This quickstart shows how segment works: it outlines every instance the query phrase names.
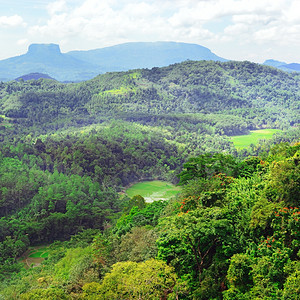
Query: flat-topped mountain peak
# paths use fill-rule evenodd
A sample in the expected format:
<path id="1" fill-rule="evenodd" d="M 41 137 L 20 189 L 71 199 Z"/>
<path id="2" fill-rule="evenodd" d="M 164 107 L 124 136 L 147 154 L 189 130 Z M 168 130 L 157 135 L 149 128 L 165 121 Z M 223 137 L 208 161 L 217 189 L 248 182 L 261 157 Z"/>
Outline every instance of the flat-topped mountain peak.
<path id="1" fill-rule="evenodd" d="M 28 50 L 27 54 L 32 55 L 46 55 L 61 54 L 60 48 L 58 44 L 31 44 L 28 48 Z"/>

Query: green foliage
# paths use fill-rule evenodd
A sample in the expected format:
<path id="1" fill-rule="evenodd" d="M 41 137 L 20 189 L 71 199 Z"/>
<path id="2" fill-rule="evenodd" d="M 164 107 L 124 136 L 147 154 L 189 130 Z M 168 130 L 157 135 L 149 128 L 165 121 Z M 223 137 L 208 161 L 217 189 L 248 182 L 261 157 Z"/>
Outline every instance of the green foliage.
<path id="1" fill-rule="evenodd" d="M 208 267 L 211 263 L 217 249 L 225 256 L 229 255 L 230 249 L 234 247 L 234 242 L 230 235 L 233 229 L 232 226 L 220 208 L 205 208 L 199 209 L 186 213 L 181 213 L 177 216 L 167 218 L 162 224 L 163 228 L 161 237 L 158 241 L 158 257 L 165 260 L 173 265 L 178 273 L 182 275 L 190 272 L 201 284 L 203 269 Z"/>
<path id="2" fill-rule="evenodd" d="M 63 290 L 58 289 L 54 288 L 50 288 L 48 289 L 35 289 L 29 292 L 22 295 L 21 295 L 20 299 L 27 300 L 41 300 L 39 299 L 48 300 L 60 300 L 71 299 L 70 297 L 63 292 Z"/>
<path id="3" fill-rule="evenodd" d="M 157 254 L 157 247 L 155 243 L 158 237 L 158 233 L 150 226 L 146 226 L 142 227 L 133 227 L 132 230 L 121 237 L 120 243 L 117 247 L 114 253 L 118 261 L 131 261 L 140 262 L 151 258 L 155 258 Z"/>
<path id="4" fill-rule="evenodd" d="M 298 270 L 297 270 L 288 277 L 284 285 L 283 296 L 282 300 L 283 299 L 286 300 L 299 299 L 300 291 L 300 271 Z"/>
<path id="5" fill-rule="evenodd" d="M 183 187 L 182 194 L 182 199 L 183 197 L 181 208 L 180 206 L 182 212 L 188 212 L 186 211 L 200 207 L 224 206 L 224 200 L 226 193 L 226 191 L 230 185 L 234 180 L 233 178 L 225 175 L 225 174 L 220 173 L 208 179 L 200 178 L 187 181 L 189 182 Z"/>
<path id="6" fill-rule="evenodd" d="M 57 263 L 55 267 L 54 274 L 55 275 L 54 280 L 60 281 L 64 281 L 63 282 L 72 280 L 72 276 L 77 275 L 75 276 L 80 276 L 80 274 L 78 274 L 78 264 L 79 264 L 86 261 L 86 258 L 90 257 L 90 249 L 88 248 L 76 248 L 72 249 L 68 249 L 63 259 L 62 259 Z"/>
<path id="7" fill-rule="evenodd" d="M 271 179 L 267 188 L 267 195 L 268 197 L 278 201 L 283 201 L 289 205 L 299 205 L 300 193 L 299 187 L 300 185 L 300 151 L 298 150 L 293 156 L 287 159 L 280 161 L 274 161 L 271 166 L 270 171 L 270 177 Z"/>
<path id="8" fill-rule="evenodd" d="M 139 209 L 138 206 L 133 206 L 127 215 L 125 212 L 118 220 L 115 227 L 114 232 L 121 236 L 122 235 L 130 231 L 134 226 L 139 227 L 147 225 L 156 226 L 165 206 L 167 205 L 167 202 L 161 201 L 155 201 L 146 205 L 144 209 Z"/>
<path id="9" fill-rule="evenodd" d="M 230 261 L 230 265 L 228 269 L 227 275 L 227 279 L 231 288 L 240 290 L 242 292 L 246 292 L 253 283 L 251 272 L 252 259 L 249 255 L 245 254 L 236 254 L 231 257 Z"/>
<path id="10" fill-rule="evenodd" d="M 99 294 L 101 293 L 101 284 L 100 284 L 96 282 L 89 282 L 91 283 L 86 283 L 82 288 L 83 292 L 81 298 L 82 299 L 95 299 L 99 298 Z"/>
<path id="11" fill-rule="evenodd" d="M 264 229 L 265 229 L 270 222 L 275 206 L 275 204 L 263 198 L 262 198 L 258 201 L 257 201 L 253 207 L 251 215 L 250 227 L 255 228 L 260 227 Z"/>
<path id="12" fill-rule="evenodd" d="M 139 210 L 145 208 L 146 204 L 144 197 L 143 197 L 140 195 L 135 195 L 128 201 L 127 205 L 123 208 L 124 213 L 128 213 L 132 208 L 136 206 Z"/>
<path id="13" fill-rule="evenodd" d="M 176 295 L 179 292 L 176 285 L 178 280 L 173 268 L 169 267 L 165 262 L 152 259 L 147 261 L 139 263 L 131 262 L 120 262 L 114 265 L 111 272 L 105 276 L 100 288 L 99 296 L 103 299 L 121 299 L 125 298 L 134 299 L 161 299 L 164 297 L 168 297 L 168 299 L 172 299 L 170 294 Z"/>
<path id="14" fill-rule="evenodd" d="M 187 62 L 166 67 L 105 74 L 86 82 L 67 84 L 46 80 L 0 83 L 0 90 L 0 297 L 32 299 L 38 298 L 117 299 L 125 298 L 164 299 L 291 299 L 298 294 L 299 262 L 299 144 L 295 143 L 299 138 L 299 76 L 248 62 Z M 117 193 L 135 181 L 158 179 L 178 183 L 178 173 L 183 192 L 177 199 L 147 203 L 143 197 L 123 198 Z M 228 136 L 244 134 L 259 128 L 289 129 L 273 136 L 271 140 L 252 145 L 247 149 L 236 151 Z M 48 255 L 39 267 L 25 269 L 17 260 L 29 247 L 37 244 L 72 238 L 67 242 L 56 242 L 47 248 Z M 288 142 L 272 147 L 275 142 Z"/>
<path id="15" fill-rule="evenodd" d="M 184 170 L 179 174 L 180 180 L 180 184 L 186 184 L 189 180 L 197 178 L 210 178 L 215 175 L 219 173 L 223 173 L 229 176 L 234 176 L 237 172 L 237 164 L 234 158 L 230 155 L 226 155 L 219 153 L 212 155 L 208 153 L 199 156 L 195 158 L 190 158 L 187 163 L 183 164 Z"/>

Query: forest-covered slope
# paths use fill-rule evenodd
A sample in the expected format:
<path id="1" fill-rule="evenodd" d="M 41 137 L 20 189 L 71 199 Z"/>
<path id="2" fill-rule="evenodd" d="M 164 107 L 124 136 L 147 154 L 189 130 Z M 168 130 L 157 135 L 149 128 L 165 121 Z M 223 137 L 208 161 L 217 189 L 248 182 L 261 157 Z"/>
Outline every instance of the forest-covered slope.
<path id="1" fill-rule="evenodd" d="M 0 89 L 0 299 L 236 299 L 294 299 L 299 293 L 299 173 L 299 76 L 247 62 L 195 62 L 190 61 L 163 68 L 146 69 L 104 74 L 86 82 L 66 84 L 46 79 L 0 83 Z M 161 179 L 182 185 L 182 192 L 178 197 L 168 201 L 156 201 L 148 205 L 140 194 L 130 198 L 120 193 L 128 184 L 145 179 Z M 252 144 L 248 149 L 236 150 L 230 140 L 230 136 L 265 127 L 284 129 L 270 140 Z M 20 261 L 20 256 L 30 247 L 42 246 L 47 248 L 48 256 L 41 265 L 33 267 Z"/>
<path id="2" fill-rule="evenodd" d="M 300 195 L 299 144 L 291 145 L 279 144 L 261 156 L 240 160 L 229 155 L 208 153 L 189 159 L 184 165 L 183 171 L 179 174 L 182 191 L 181 196 L 169 201 L 156 201 L 147 205 L 141 195 L 123 199 L 113 190 L 99 184 L 95 178 L 85 175 L 67 175 L 63 173 L 44 171 L 35 162 L 42 154 L 21 155 L 25 150 L 9 148 L 21 157 L 12 158 L 9 150 L 1 159 L 1 193 L 2 205 L 6 205 L 5 214 L 1 219 L 0 246 L 0 296 L 5 299 L 209 299 L 296 299 L 299 292 L 299 199 Z M 39 266 L 28 268 L 16 259 L 30 246 L 49 243 L 59 240 L 47 247 L 47 259 Z"/>
<path id="3" fill-rule="evenodd" d="M 67 128 L 71 125 L 79 126 L 102 122 L 106 117 L 151 124 L 171 124 L 184 117 L 184 123 L 202 128 L 212 126 L 221 132 L 229 135 L 245 133 L 250 129 L 267 127 L 280 128 L 286 128 L 293 126 L 299 122 L 299 102 L 300 94 L 299 75 L 286 73 L 270 67 L 247 62 L 209 62 L 205 61 L 195 62 L 190 61 L 161 68 L 145 69 L 116 73 L 106 73 L 86 82 L 75 84 L 64 84 L 49 80 L 36 80 L 24 82 L 18 82 L 14 81 L 0 84 L 0 107 L 3 115 L 12 119 L 15 128 L 19 127 L 30 132 L 37 130 L 46 132 L 54 129 Z"/>

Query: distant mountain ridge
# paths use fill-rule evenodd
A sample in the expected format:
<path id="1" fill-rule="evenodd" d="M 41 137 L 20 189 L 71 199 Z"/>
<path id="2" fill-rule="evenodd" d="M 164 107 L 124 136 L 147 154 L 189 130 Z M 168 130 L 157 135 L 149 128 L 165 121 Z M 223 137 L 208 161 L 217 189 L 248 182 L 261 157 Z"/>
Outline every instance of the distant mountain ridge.
<path id="1" fill-rule="evenodd" d="M 82 81 L 90 79 L 102 73 L 113 71 L 126 71 L 130 69 L 160 67 L 169 65 L 175 63 L 179 63 L 186 60 L 202 60 L 227 61 L 211 52 L 209 49 L 199 45 L 193 44 L 170 42 L 161 42 L 145 43 L 142 42 L 138 43 L 127 43 L 99 49 L 83 51 L 73 51 L 66 53 L 61 53 L 59 45 L 55 44 L 31 44 L 28 49 L 27 53 L 22 55 L 3 60 L 0 60 L 0 80 L 5 81 L 12 80 L 25 74 L 36 73 L 44 73 L 60 81 Z"/>
<path id="2" fill-rule="evenodd" d="M 300 64 L 298 63 L 292 63 L 288 64 L 284 62 L 279 61 L 271 59 L 270 60 L 266 60 L 263 64 L 265 65 L 272 66 L 287 72 L 300 72 Z"/>
<path id="3" fill-rule="evenodd" d="M 81 51 L 73 51 L 66 53 L 77 59 L 101 66 L 104 71 L 126 71 L 130 69 L 161 67 L 176 63 L 182 62 L 186 60 L 206 60 L 219 61 L 223 62 L 227 60 L 214 54 L 207 48 L 196 44 L 192 44 L 172 42 L 132 42 L 93 50 Z"/>
<path id="4" fill-rule="evenodd" d="M 39 73 L 47 74 L 51 77 L 55 78 L 60 81 L 69 80 L 76 81 L 89 79 L 97 75 L 101 72 L 97 66 L 81 61 L 67 54 L 61 53 L 59 45 L 53 44 L 31 44 L 28 49 L 27 53 L 22 55 L 6 59 L 0 61 L 0 80 L 7 81 L 24 75 L 22 74 Z"/>
<path id="5" fill-rule="evenodd" d="M 174 42 L 131 42 L 108 47 L 91 50 L 81 51 L 72 51 L 65 53 L 61 52 L 59 45 L 55 44 L 31 44 L 25 54 L 0 61 L 0 81 L 6 81 L 13 80 L 27 74 L 37 73 L 46 74 L 55 79 L 62 82 L 75 82 L 89 80 L 102 73 L 120 71 L 127 71 L 131 69 L 140 69 L 167 66 L 189 60 L 198 61 L 204 60 L 224 62 L 228 60 L 216 55 L 209 49 L 200 45 L 194 44 Z M 273 60 L 268 60 L 263 64 L 275 67 L 288 72 L 300 72 L 300 64 L 294 63 L 288 64 Z"/>

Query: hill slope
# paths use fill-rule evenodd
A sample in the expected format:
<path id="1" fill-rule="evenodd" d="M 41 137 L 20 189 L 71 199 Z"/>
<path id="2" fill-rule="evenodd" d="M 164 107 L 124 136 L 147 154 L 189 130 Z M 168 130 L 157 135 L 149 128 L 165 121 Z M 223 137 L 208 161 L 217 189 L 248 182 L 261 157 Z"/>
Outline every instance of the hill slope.
<path id="1" fill-rule="evenodd" d="M 74 84 L 64 84 L 50 80 L 39 80 L 35 82 L 15 82 L 3 83 L 0 87 L 0 114 L 13 119 L 15 124 L 20 124 L 22 130 L 41 130 L 45 131 L 72 126 L 82 126 L 101 122 L 112 118 L 160 126 L 171 124 L 177 127 L 179 123 L 189 127 L 188 130 L 199 130 L 203 132 L 217 132 L 228 135 L 241 134 L 251 129 L 262 128 L 285 128 L 296 125 L 299 121 L 299 103 L 300 99 L 299 80 L 296 74 L 287 73 L 274 68 L 248 62 L 222 62 L 202 61 L 198 62 L 189 61 L 161 68 L 141 69 L 124 72 L 106 73 L 88 81 Z M 213 126 L 213 130 L 207 128 Z"/>

